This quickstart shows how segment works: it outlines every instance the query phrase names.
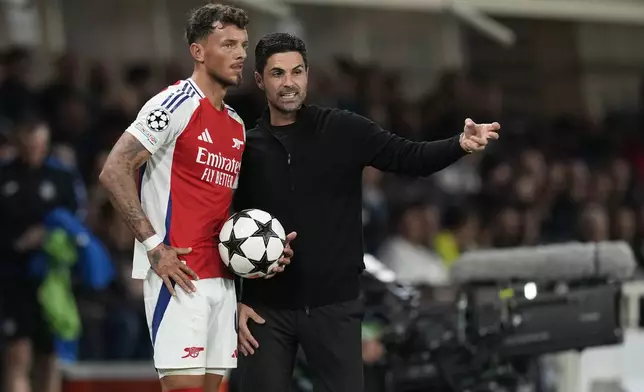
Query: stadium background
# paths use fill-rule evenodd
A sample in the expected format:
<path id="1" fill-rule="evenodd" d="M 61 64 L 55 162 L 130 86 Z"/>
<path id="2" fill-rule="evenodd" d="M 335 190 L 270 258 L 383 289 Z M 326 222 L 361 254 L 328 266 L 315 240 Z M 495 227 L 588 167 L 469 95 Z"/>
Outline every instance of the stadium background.
<path id="1" fill-rule="evenodd" d="M 372 118 L 388 129 L 414 140 L 440 139 L 457 133 L 468 115 L 478 122 L 500 121 L 503 137 L 484 154 L 471 155 L 431 178 L 413 180 L 366 169 L 364 179 L 364 211 L 366 251 L 390 263 L 401 258 L 414 261 L 397 267 L 427 286 L 445 285 L 445 272 L 463 250 L 479 247 L 503 247 L 575 240 L 623 239 L 631 243 L 640 263 L 644 257 L 644 118 L 642 78 L 644 67 L 644 1 L 635 0 L 424 0 L 261 0 L 237 2 L 251 14 L 251 48 L 261 34 L 277 30 L 295 32 L 307 41 L 311 65 L 309 101 L 349 109 Z M 182 34 L 187 11 L 203 2 L 193 0 L 1 0 L 0 5 L 0 112 L 3 134 L 10 135 L 13 121 L 24 107 L 40 107 L 54 134 L 52 153 L 77 168 L 87 188 L 86 222 L 109 248 L 118 273 L 108 291 L 76 293 L 84 329 L 76 360 L 65 362 L 67 379 L 149 380 L 155 385 L 141 298 L 141 287 L 129 278 L 132 237 L 114 212 L 95 179 L 108 150 L 150 95 L 190 73 L 190 60 Z M 644 340 L 638 331 L 640 284 L 635 280 L 626 287 L 632 297 L 625 345 L 559 355 L 553 358 L 554 383 L 561 392 L 589 391 L 593 381 L 619 381 L 631 387 L 644 383 L 634 364 L 642 363 Z M 227 100 L 250 126 L 263 108 L 263 98 L 252 82 L 253 55 L 249 53 L 244 86 L 231 92 Z M 365 359 L 377 359 L 381 352 L 377 342 L 365 342 Z M 67 382 L 64 392 L 103 390 Z M 11 156 L 11 146 L 3 142 L 0 152 L 5 159 Z"/>

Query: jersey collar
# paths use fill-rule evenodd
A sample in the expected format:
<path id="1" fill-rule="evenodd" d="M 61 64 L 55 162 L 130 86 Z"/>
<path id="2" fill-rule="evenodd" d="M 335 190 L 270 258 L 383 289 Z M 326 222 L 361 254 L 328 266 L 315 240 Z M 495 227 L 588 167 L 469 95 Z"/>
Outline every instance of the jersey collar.
<path id="1" fill-rule="evenodd" d="M 196 92 L 199 96 L 201 98 L 205 98 L 205 95 L 200 89 L 192 78 L 189 78 L 186 80 Z"/>

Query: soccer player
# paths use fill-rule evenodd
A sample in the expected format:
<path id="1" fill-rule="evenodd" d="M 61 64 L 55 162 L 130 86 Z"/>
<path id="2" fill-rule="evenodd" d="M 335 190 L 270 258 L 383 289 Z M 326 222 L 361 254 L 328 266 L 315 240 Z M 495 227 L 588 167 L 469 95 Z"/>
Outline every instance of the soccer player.
<path id="1" fill-rule="evenodd" d="M 429 175 L 446 167 L 470 152 L 483 150 L 491 139 L 498 139 L 499 123 L 477 125 L 470 119 L 466 120 L 463 132 L 449 139 L 433 142 L 413 142 L 385 131 L 372 121 L 348 111 L 303 104 L 307 93 L 308 67 L 305 44 L 298 38 L 283 32 L 262 37 L 255 50 L 255 80 L 266 96 L 269 104 L 256 128 L 249 130 L 240 179 L 234 202 L 235 209 L 257 208 L 269 211 L 288 229 L 298 232 L 298 251 L 291 266 L 272 280 L 244 280 L 239 309 L 239 323 L 241 387 L 242 392 L 280 392 L 288 390 L 298 345 L 302 348 L 315 377 L 313 390 L 317 392 L 354 392 L 363 390 L 361 324 L 363 310 L 359 298 L 359 275 L 364 268 L 361 213 L 362 209 L 362 171 L 368 165 L 380 170 L 418 176 Z"/>
<path id="2" fill-rule="evenodd" d="M 237 355 L 236 314 L 237 300 L 232 276 L 221 261 L 215 239 L 221 227 L 228 217 L 245 144 L 245 130 L 241 119 L 223 100 L 227 88 L 240 85 L 248 40 L 246 28 L 248 19 L 244 11 L 231 6 L 208 4 L 194 11 L 187 24 L 186 35 L 194 62 L 194 72 L 190 78 L 179 82 L 156 95 L 143 106 L 136 119 L 116 143 L 109 155 L 100 176 L 100 181 L 110 194 L 113 203 L 135 235 L 133 278 L 144 280 L 144 301 L 154 352 L 154 362 L 160 378 L 163 391 L 188 392 L 216 391 L 226 370 L 236 367 Z M 281 263 L 288 264 L 288 258 L 284 258 Z"/>

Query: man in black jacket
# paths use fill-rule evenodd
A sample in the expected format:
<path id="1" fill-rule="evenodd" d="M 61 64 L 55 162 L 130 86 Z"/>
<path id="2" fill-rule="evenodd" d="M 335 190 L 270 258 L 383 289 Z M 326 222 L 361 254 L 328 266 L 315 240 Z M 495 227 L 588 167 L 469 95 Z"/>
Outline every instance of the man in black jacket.
<path id="1" fill-rule="evenodd" d="M 44 123 L 31 119 L 18 121 L 14 134 L 18 152 L 18 157 L 0 164 L 0 277 L 2 281 L 0 288 L 0 328 L 7 342 L 4 355 L 5 390 L 19 392 L 32 390 L 47 392 L 60 390 L 59 371 L 56 364 L 53 335 L 43 316 L 38 297 L 39 280 L 33 277 L 30 271 L 30 258 L 40 250 L 46 235 L 44 218 L 56 208 L 64 208 L 75 213 L 77 206 L 74 178 L 67 172 L 48 165 L 46 159 L 49 153 L 50 130 Z M 35 379 L 32 388 L 30 381 L 33 366 Z"/>
<path id="2" fill-rule="evenodd" d="M 314 388 L 316 392 L 357 392 L 363 389 L 361 343 L 362 306 L 359 300 L 359 276 L 364 268 L 361 213 L 362 171 L 367 165 L 386 171 L 419 176 L 429 175 L 448 166 L 469 152 L 483 150 L 490 139 L 498 138 L 499 123 L 478 125 L 467 118 L 463 133 L 450 139 L 433 142 L 412 142 L 387 132 L 371 121 L 348 111 L 305 105 L 308 71 L 305 45 L 300 39 L 289 34 L 277 33 L 264 36 L 256 46 L 256 82 L 267 96 L 268 108 L 255 128 L 248 131 L 239 184 L 234 201 L 234 209 L 258 208 L 274 214 L 287 230 L 298 232 L 293 260 L 284 272 L 269 280 L 243 280 L 239 310 L 239 337 L 242 354 L 240 365 L 242 391 L 284 392 L 288 390 L 297 349 L 300 345 L 316 378 Z"/>

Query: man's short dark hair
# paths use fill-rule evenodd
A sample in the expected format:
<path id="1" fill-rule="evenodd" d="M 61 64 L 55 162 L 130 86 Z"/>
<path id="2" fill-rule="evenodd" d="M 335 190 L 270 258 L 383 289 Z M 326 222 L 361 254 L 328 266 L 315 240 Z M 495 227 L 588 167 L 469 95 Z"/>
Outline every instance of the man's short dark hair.
<path id="1" fill-rule="evenodd" d="M 214 29 L 213 25 L 218 22 L 224 25 L 234 25 L 241 29 L 246 29 L 249 22 L 249 18 L 244 10 L 230 5 L 216 4 L 207 4 L 191 12 L 186 28 L 186 38 L 189 44 L 195 43 L 199 40 L 207 37 Z"/>
<path id="2" fill-rule="evenodd" d="M 273 55 L 278 53 L 295 52 L 299 52 L 303 58 L 305 66 L 308 68 L 307 54 L 305 44 L 303 40 L 289 33 L 272 33 L 266 35 L 259 40 L 255 49 L 255 65 L 256 71 L 262 74 L 269 58 Z"/>

